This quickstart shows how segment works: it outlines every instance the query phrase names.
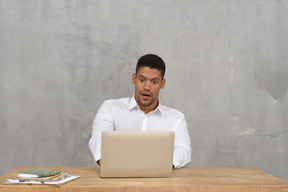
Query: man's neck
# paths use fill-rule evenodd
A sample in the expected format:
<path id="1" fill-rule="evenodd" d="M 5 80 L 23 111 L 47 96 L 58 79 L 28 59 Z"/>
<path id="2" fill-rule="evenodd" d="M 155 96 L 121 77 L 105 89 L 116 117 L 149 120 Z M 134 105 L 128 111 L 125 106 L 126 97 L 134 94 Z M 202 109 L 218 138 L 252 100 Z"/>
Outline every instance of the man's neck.
<path id="1" fill-rule="evenodd" d="M 159 99 L 157 103 L 157 104 L 153 106 L 152 105 L 145 107 L 146 106 L 142 106 L 137 103 L 141 110 L 146 114 L 147 114 L 154 110 L 158 107 L 159 103 Z"/>

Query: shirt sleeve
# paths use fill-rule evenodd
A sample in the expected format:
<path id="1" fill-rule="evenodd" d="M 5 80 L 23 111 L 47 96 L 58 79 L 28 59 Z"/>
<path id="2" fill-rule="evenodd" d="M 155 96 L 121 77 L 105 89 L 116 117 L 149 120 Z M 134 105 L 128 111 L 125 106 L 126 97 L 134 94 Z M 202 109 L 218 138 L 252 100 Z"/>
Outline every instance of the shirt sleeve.
<path id="1" fill-rule="evenodd" d="M 113 119 L 111 107 L 107 101 L 105 101 L 101 106 L 98 111 L 93 122 L 92 127 L 92 135 L 89 141 L 89 147 L 96 162 L 100 159 L 101 159 L 101 135 L 102 131 L 111 131 L 115 128 L 113 128 Z"/>
<path id="2" fill-rule="evenodd" d="M 191 157 L 192 151 L 190 137 L 189 135 L 187 123 L 184 116 L 183 117 L 179 122 L 178 126 L 175 129 L 175 140 L 174 147 L 173 162 L 174 168 L 180 168 L 185 166 L 191 161 Z"/>

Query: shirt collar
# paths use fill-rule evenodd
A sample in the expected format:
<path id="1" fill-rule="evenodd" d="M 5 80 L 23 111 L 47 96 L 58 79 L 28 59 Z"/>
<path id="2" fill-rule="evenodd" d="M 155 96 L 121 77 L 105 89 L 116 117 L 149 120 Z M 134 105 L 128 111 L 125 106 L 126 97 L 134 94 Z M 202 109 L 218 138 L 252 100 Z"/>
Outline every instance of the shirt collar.
<path id="1" fill-rule="evenodd" d="M 133 108 L 134 109 L 139 108 L 140 109 L 135 99 L 134 94 L 133 96 L 130 100 L 129 107 L 130 112 Z"/>
<path id="2" fill-rule="evenodd" d="M 130 111 L 137 108 L 140 110 L 141 110 L 136 101 L 134 95 L 133 96 L 130 100 L 129 107 L 129 109 Z M 159 103 L 157 107 L 154 111 L 154 112 L 158 111 L 162 113 L 163 111 L 163 104 L 162 106 L 159 98 Z"/>

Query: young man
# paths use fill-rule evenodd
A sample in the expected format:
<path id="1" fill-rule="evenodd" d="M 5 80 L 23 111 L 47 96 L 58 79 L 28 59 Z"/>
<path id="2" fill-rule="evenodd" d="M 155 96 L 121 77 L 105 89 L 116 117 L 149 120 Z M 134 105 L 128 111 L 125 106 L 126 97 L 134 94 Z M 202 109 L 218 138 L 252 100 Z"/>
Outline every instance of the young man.
<path id="1" fill-rule="evenodd" d="M 132 82 L 135 86 L 135 92 L 133 98 L 125 98 L 105 101 L 99 109 L 93 122 L 92 130 L 92 136 L 89 142 L 90 150 L 99 166 L 101 162 L 101 132 L 107 130 L 113 131 L 129 130 L 133 131 L 160 130 L 167 130 L 175 132 L 175 136 L 173 160 L 173 168 L 180 168 L 190 163 L 192 150 L 190 146 L 190 138 L 185 118 L 183 114 L 175 109 L 167 107 L 161 104 L 159 100 L 159 91 L 165 87 L 165 81 L 164 77 L 165 73 L 165 63 L 159 56 L 152 54 L 148 54 L 141 57 L 137 62 L 136 71 L 132 77 Z"/>

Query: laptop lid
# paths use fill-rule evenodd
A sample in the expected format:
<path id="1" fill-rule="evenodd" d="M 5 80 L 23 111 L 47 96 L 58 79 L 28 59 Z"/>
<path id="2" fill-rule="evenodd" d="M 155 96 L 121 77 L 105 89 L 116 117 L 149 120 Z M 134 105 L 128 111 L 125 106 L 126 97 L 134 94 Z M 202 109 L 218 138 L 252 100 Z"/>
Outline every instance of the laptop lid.
<path id="1" fill-rule="evenodd" d="M 172 131 L 104 131 L 102 134 L 100 175 L 102 177 L 171 177 L 172 173 L 174 142 L 175 133 Z"/>

